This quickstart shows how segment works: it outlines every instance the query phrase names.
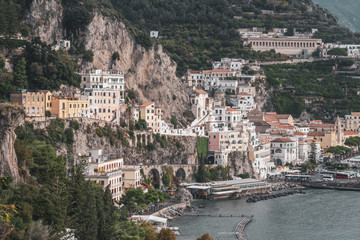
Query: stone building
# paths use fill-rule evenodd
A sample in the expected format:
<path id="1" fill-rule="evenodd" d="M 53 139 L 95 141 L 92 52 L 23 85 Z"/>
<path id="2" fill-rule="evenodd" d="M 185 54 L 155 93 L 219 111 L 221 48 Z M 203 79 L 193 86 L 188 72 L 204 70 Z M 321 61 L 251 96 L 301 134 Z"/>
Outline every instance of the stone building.
<path id="1" fill-rule="evenodd" d="M 278 53 L 289 55 L 293 55 L 302 56 L 306 57 L 310 55 L 319 48 L 322 47 L 323 43 L 321 39 L 303 38 L 265 38 L 259 37 L 261 38 L 250 38 L 246 39 L 244 43 L 247 45 L 251 44 L 253 50 L 258 51 L 269 51 L 273 49 Z"/>
<path id="2" fill-rule="evenodd" d="M 24 108 L 26 116 L 26 120 L 31 121 L 31 120 L 36 121 L 41 121 L 45 120 L 45 115 L 46 111 L 50 111 L 52 95 L 50 91 L 45 90 L 41 90 L 37 92 L 28 92 L 24 89 L 17 92 L 11 93 L 10 96 L 10 101 L 11 103 L 20 105 Z"/>

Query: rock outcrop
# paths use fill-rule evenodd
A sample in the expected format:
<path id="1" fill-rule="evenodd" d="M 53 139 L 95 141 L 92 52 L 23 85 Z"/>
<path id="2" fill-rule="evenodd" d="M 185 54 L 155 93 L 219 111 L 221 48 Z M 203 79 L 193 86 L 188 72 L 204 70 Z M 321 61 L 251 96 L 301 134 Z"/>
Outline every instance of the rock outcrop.
<path id="1" fill-rule="evenodd" d="M 187 88 L 176 75 L 176 64 L 163 50 L 161 45 L 156 43 L 148 50 L 136 43 L 135 39 L 127 30 L 124 24 L 115 18 L 104 16 L 100 13 L 96 12 L 92 21 L 78 36 L 76 44 L 83 45 L 94 53 L 93 63 L 81 62 L 81 68 L 105 69 L 104 70 L 110 69 L 123 70 L 125 75 L 127 88 L 135 90 L 137 94 L 137 103 L 141 103 L 149 101 L 153 101 L 164 109 L 164 117 L 168 119 L 172 116 L 176 116 L 179 120 L 184 119 L 183 113 L 190 108 L 189 99 L 189 93 Z M 41 40 L 49 44 L 64 37 L 65 30 L 62 25 L 63 12 L 63 8 L 60 1 L 52 0 L 47 1 L 37 0 L 31 4 L 30 12 L 27 15 L 25 22 L 31 25 L 33 29 L 32 37 L 40 36 Z M 115 61 L 111 59 L 114 52 L 119 52 L 120 59 Z"/>
<path id="2" fill-rule="evenodd" d="M 74 159 L 85 155 L 90 151 L 96 149 L 103 149 L 105 153 L 110 153 L 115 157 L 124 157 L 125 164 L 141 164 L 148 165 L 152 164 L 156 165 L 169 164 L 197 164 L 197 149 L 196 147 L 197 137 L 167 136 L 165 146 L 163 147 L 156 141 L 154 135 L 150 133 L 138 132 L 134 131 L 134 137 L 130 137 L 126 130 L 118 127 L 114 124 L 109 124 L 102 121 L 87 119 L 83 119 L 79 119 L 80 127 L 78 130 L 74 130 L 74 143 L 72 146 L 72 155 Z M 100 129 L 104 129 L 108 128 L 115 133 L 120 130 L 123 133 L 121 138 L 116 137 L 111 139 L 107 136 L 100 137 L 97 133 Z M 68 146 L 64 143 L 58 143 L 56 149 L 58 155 L 68 155 Z M 34 129 L 45 129 L 50 122 L 51 121 L 45 122 L 33 122 Z M 152 142 L 155 146 L 155 149 L 151 150 L 147 150 L 145 146 Z M 68 127 L 70 120 L 66 120 L 66 127 Z M 141 148 L 138 147 L 139 140 L 141 143 Z"/>
<path id="3" fill-rule="evenodd" d="M 24 123 L 24 110 L 20 107 L 8 104 L 0 104 L 0 176 L 8 175 L 12 176 L 15 183 L 18 183 L 21 179 L 18 170 L 18 162 L 14 146 L 16 138 L 16 135 L 14 131 L 16 127 Z"/>
<path id="4" fill-rule="evenodd" d="M 231 164 L 230 173 L 231 175 L 236 176 L 240 174 L 249 173 L 249 177 L 253 178 L 252 177 L 256 178 L 258 177 L 253 168 L 250 160 L 247 153 L 245 152 L 231 152 L 228 157 Z"/>

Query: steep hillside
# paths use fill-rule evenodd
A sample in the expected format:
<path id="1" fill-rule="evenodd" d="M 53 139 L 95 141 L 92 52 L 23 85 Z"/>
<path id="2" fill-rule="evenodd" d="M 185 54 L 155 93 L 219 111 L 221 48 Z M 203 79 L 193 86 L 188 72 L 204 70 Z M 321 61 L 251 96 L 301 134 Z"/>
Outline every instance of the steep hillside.
<path id="1" fill-rule="evenodd" d="M 359 75 L 358 62 L 351 59 L 335 59 L 337 60 L 320 61 L 309 63 L 299 63 L 294 65 L 288 64 L 270 65 L 265 67 L 265 73 L 267 77 L 267 81 L 273 92 L 270 101 L 273 105 L 273 109 L 280 113 L 290 113 L 297 117 L 309 117 L 301 114 L 307 113 L 316 118 L 333 121 L 337 115 L 342 116 L 353 111 L 360 111 L 360 97 L 358 94 L 359 85 L 358 81 Z"/>
<path id="2" fill-rule="evenodd" d="M 178 73 L 183 74 L 186 69 L 211 69 L 211 60 L 218 60 L 222 57 L 239 57 L 247 59 L 267 60 L 278 59 L 283 56 L 269 52 L 255 52 L 242 45 L 240 35 L 235 31 L 239 28 L 262 27 L 268 32 L 273 28 L 295 27 L 300 31 L 308 31 L 315 27 L 319 30 L 317 37 L 323 38 L 326 42 L 333 41 L 359 41 L 359 35 L 351 33 L 348 29 L 339 27 L 334 17 L 327 11 L 313 4 L 311 0 L 202 0 L 195 1 L 189 0 L 182 1 L 162 0 L 150 1 L 142 0 L 111 0 L 114 7 L 134 25 L 139 28 L 147 31 L 159 30 L 160 40 L 165 49 L 178 64 Z"/>
<path id="3" fill-rule="evenodd" d="M 4 104 L 0 104 L 0 176 L 3 176 L 7 174 L 11 175 L 16 183 L 20 182 L 21 178 L 19 172 L 18 161 L 14 146 L 16 139 L 15 128 L 24 123 L 24 111 L 22 108 L 18 108 L 11 105 Z"/>
<path id="4" fill-rule="evenodd" d="M 188 108 L 189 99 L 185 88 L 175 74 L 176 70 L 176 63 L 169 58 L 167 54 L 163 52 L 161 45 L 155 44 L 146 49 L 137 43 L 133 35 L 131 35 L 123 23 L 116 17 L 110 15 L 108 16 L 98 9 L 94 9 L 93 15 L 88 24 L 83 26 L 76 35 L 72 34 L 69 35 L 68 28 L 64 28 L 64 16 L 66 12 L 60 1 L 51 0 L 49 1 L 33 1 L 25 21 L 26 23 L 31 25 L 33 29 L 32 36 L 40 36 L 41 40 L 49 44 L 55 41 L 70 36 L 75 41 L 71 44 L 93 51 L 93 61 L 81 61 L 81 68 L 119 69 L 123 70 L 125 74 L 127 87 L 136 91 L 137 95 L 137 102 L 142 103 L 148 101 L 154 101 L 165 109 L 165 117 L 168 118 L 173 115 L 179 119 L 183 119 L 183 114 Z M 115 52 L 119 53 L 119 60 L 113 60 L 112 56 Z"/>

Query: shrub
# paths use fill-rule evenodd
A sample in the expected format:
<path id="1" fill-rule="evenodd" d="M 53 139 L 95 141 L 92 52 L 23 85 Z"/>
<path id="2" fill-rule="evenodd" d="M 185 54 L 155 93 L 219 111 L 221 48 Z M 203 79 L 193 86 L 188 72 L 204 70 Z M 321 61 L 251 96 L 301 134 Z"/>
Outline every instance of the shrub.
<path id="1" fill-rule="evenodd" d="M 153 143 L 149 143 L 145 148 L 150 151 L 157 149 L 156 148 L 156 147 Z"/>
<path id="2" fill-rule="evenodd" d="M 112 61 L 115 61 L 120 60 L 120 56 L 118 52 L 114 52 L 112 56 Z"/>
<path id="3" fill-rule="evenodd" d="M 101 128 L 97 128 L 95 132 L 98 137 L 103 137 L 104 135 L 104 134 Z"/>
<path id="4" fill-rule="evenodd" d="M 71 128 L 67 128 L 65 131 L 66 140 L 66 144 L 68 145 L 72 145 L 74 142 L 74 136 L 73 129 Z"/>
<path id="5" fill-rule="evenodd" d="M 78 121 L 77 120 L 74 120 L 70 121 L 70 127 L 74 129 L 74 130 L 78 130 L 80 127 L 80 125 Z"/>

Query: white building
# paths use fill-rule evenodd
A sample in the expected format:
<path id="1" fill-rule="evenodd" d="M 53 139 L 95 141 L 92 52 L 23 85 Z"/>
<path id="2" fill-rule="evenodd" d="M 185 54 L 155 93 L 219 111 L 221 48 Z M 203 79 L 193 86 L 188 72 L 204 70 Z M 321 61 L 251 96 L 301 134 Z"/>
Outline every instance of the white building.
<path id="1" fill-rule="evenodd" d="M 132 165 L 125 165 L 122 167 L 122 171 L 124 174 L 124 186 L 125 190 L 127 189 L 140 187 L 141 185 L 141 179 L 140 166 Z"/>
<path id="2" fill-rule="evenodd" d="M 294 166 L 297 162 L 298 152 L 297 142 L 292 140 L 288 138 L 278 138 L 271 141 L 271 152 L 272 158 L 276 166 L 282 166 L 288 163 L 292 163 Z"/>
<path id="3" fill-rule="evenodd" d="M 230 101 L 233 105 L 233 108 L 240 110 L 242 113 L 242 117 L 245 118 L 249 112 L 256 108 L 256 104 L 254 100 L 254 97 L 252 96 L 248 93 L 243 92 L 236 95 L 230 97 Z"/>
<path id="4" fill-rule="evenodd" d="M 207 115 L 209 110 L 210 110 L 210 99 L 207 92 L 203 90 L 199 89 L 195 89 L 191 95 L 190 98 L 191 104 L 192 104 L 191 108 L 193 115 L 194 113 L 195 118 L 200 120 L 202 118 Z"/>
<path id="5" fill-rule="evenodd" d="M 119 201 L 123 193 L 124 189 L 124 174 L 122 170 L 123 164 L 123 158 L 113 159 L 109 158 L 103 155 L 102 150 L 92 150 L 91 153 L 91 161 L 88 163 L 87 174 L 85 178 L 100 184 L 104 189 L 109 186 L 114 202 Z"/>
<path id="6" fill-rule="evenodd" d="M 159 35 L 158 31 L 150 31 L 150 37 L 153 38 L 158 38 L 159 36 Z"/>
<path id="7" fill-rule="evenodd" d="M 271 146 L 270 141 L 262 138 L 260 138 L 257 145 L 253 147 L 252 146 L 252 151 L 249 152 L 250 158 L 252 161 L 253 168 L 255 172 L 259 177 L 261 179 L 265 179 L 275 166 L 273 161 L 271 161 Z"/>
<path id="8" fill-rule="evenodd" d="M 212 69 L 228 69 L 237 71 L 241 71 L 243 65 L 247 63 L 247 61 L 243 59 L 239 58 L 221 58 L 221 60 L 219 61 L 214 61 L 212 64 Z"/>
<path id="9" fill-rule="evenodd" d="M 121 71 L 116 71 L 90 70 L 78 73 L 81 75 L 81 81 L 80 85 L 82 89 L 82 99 L 86 99 L 89 101 L 89 105 L 88 118 L 100 119 L 102 120 L 119 122 L 120 116 L 120 106 L 125 103 L 125 85 L 124 76 Z"/>
<path id="10" fill-rule="evenodd" d="M 321 149 L 320 142 L 316 141 L 312 139 L 305 139 L 307 140 L 302 140 L 298 141 L 298 149 L 299 156 L 298 158 L 301 164 L 307 161 L 308 160 L 312 150 L 311 146 L 313 145 L 311 144 L 315 144 L 316 160 L 317 162 L 320 158 L 321 154 Z"/>

